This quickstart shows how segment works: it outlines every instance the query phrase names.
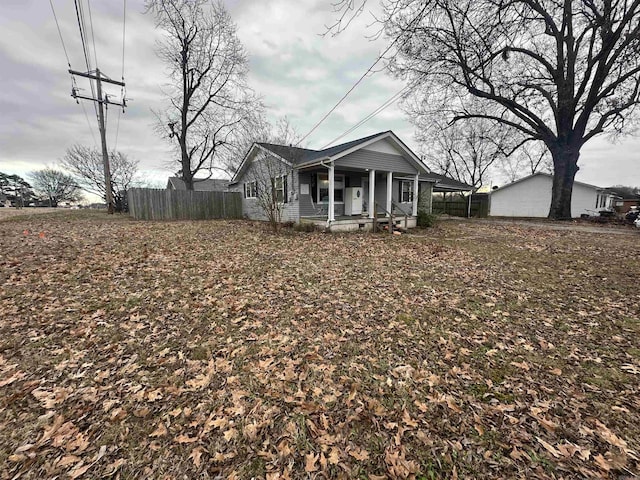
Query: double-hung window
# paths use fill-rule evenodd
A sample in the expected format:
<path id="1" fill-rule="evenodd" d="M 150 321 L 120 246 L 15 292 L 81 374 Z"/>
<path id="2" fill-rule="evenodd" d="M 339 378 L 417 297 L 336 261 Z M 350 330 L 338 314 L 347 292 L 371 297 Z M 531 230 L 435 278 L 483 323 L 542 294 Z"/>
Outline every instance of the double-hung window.
<path id="1" fill-rule="evenodd" d="M 287 175 L 282 175 L 272 179 L 272 183 L 274 190 L 274 194 L 276 202 L 281 203 L 287 203 Z"/>
<path id="2" fill-rule="evenodd" d="M 400 203 L 409 203 L 413 202 L 413 194 L 414 196 L 413 187 L 413 182 L 409 181 L 400 181 Z"/>
<path id="3" fill-rule="evenodd" d="M 256 198 L 257 196 L 257 181 L 251 181 L 253 182 L 248 182 L 244 183 L 244 195 L 245 199 L 249 199 Z"/>

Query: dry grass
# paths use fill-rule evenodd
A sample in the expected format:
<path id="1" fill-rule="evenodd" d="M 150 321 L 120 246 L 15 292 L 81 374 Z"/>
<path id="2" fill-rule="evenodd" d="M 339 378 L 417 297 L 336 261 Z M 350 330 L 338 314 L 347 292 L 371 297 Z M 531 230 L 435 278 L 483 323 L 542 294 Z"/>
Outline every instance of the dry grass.
<path id="1" fill-rule="evenodd" d="M 94 212 L 65 212 L 48 216 L 18 217 L 0 222 L 0 477 L 143 478 L 619 478 L 640 472 L 640 332 L 637 290 L 640 271 L 637 235 L 617 236 L 546 230 L 516 226 L 449 222 L 425 233 L 393 237 L 364 234 L 285 233 L 275 237 L 260 226 L 242 222 L 139 223 Z"/>
<path id="2" fill-rule="evenodd" d="M 54 208 L 36 207 L 21 208 L 7 207 L 2 207 L 0 210 L 0 220 L 4 220 L 9 218 L 18 217 L 33 217 L 34 215 L 38 215 L 52 213 L 60 213 L 62 210 Z"/>

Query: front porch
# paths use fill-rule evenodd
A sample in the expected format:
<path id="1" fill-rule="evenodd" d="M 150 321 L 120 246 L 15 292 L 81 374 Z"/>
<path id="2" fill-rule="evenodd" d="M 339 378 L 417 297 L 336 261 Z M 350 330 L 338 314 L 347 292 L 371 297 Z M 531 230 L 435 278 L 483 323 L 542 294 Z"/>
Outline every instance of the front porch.
<path id="1" fill-rule="evenodd" d="M 417 173 L 387 171 L 383 172 L 365 168 L 337 168 L 331 163 L 299 170 L 299 217 L 301 223 L 312 223 L 332 231 L 344 231 L 357 230 L 370 231 L 374 229 L 374 224 L 387 225 L 392 217 L 394 226 L 401 228 L 415 228 L 419 196 L 413 194 L 419 190 L 419 177 Z"/>

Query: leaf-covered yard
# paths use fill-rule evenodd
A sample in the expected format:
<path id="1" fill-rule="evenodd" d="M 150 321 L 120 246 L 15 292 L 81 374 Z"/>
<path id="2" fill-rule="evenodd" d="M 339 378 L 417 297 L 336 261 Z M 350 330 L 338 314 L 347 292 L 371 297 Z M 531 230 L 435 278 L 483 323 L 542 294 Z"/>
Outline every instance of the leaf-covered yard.
<path id="1" fill-rule="evenodd" d="M 448 222 L 425 232 L 401 236 L 359 234 L 285 233 L 274 237 L 261 226 L 243 222 L 141 223 L 97 213 L 71 212 L 0 221 L 0 478 L 421 478 L 622 478 L 640 474 L 640 338 L 638 284 L 640 265 L 637 234 L 613 235 L 531 229 L 520 226 Z"/>

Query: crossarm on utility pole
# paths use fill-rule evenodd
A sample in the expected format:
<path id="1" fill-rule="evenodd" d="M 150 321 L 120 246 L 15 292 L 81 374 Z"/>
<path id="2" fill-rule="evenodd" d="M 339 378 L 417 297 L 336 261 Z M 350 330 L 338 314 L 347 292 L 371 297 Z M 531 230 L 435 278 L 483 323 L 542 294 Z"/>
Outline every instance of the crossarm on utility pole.
<path id="1" fill-rule="evenodd" d="M 77 94 L 74 89 L 74 92 L 71 97 L 78 99 L 83 99 L 93 101 L 104 104 L 114 105 L 122 107 L 126 107 L 127 106 L 125 102 L 121 103 L 115 102 L 113 102 L 107 99 L 103 100 L 97 100 L 91 97 L 89 97 Z"/>
<path id="2" fill-rule="evenodd" d="M 77 75 L 83 77 L 95 80 L 99 80 L 106 83 L 109 83 L 124 87 L 125 83 L 110 79 L 100 75 L 98 69 L 96 69 L 96 75 L 92 75 L 91 73 L 87 73 L 73 70 L 69 68 L 68 72 L 73 75 Z"/>

